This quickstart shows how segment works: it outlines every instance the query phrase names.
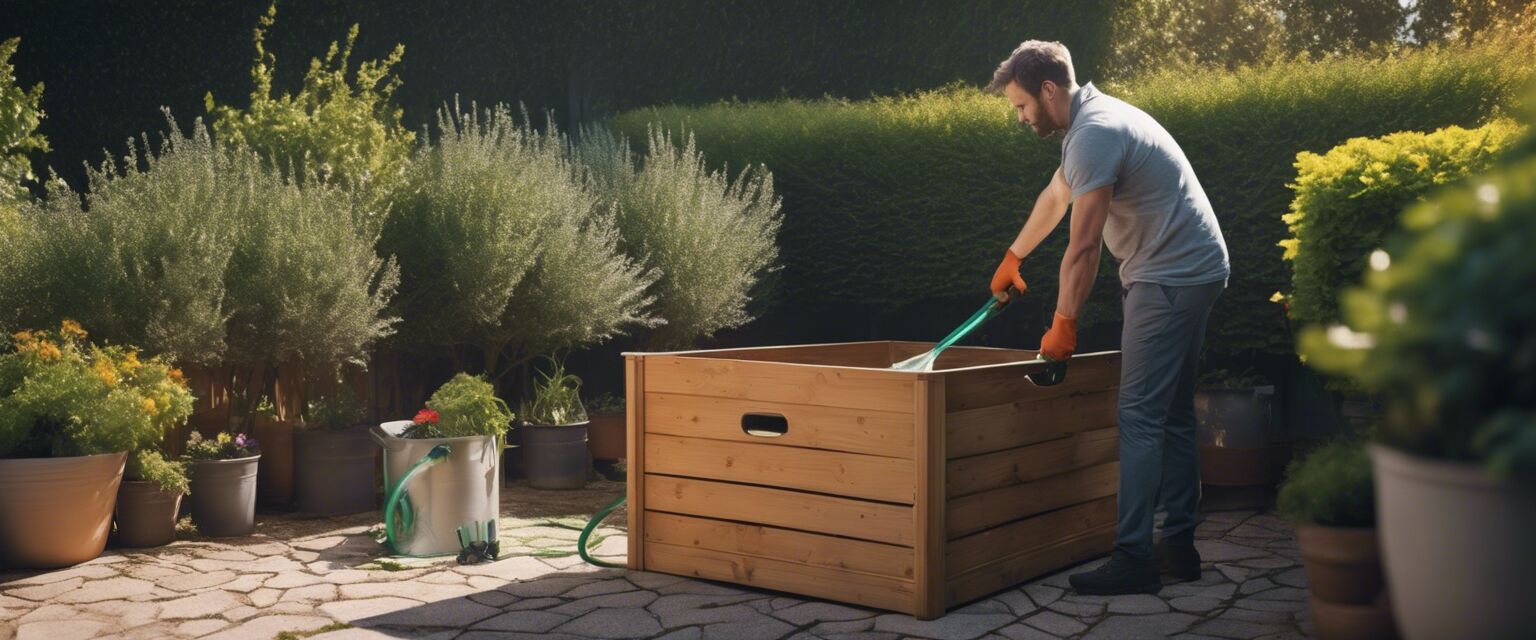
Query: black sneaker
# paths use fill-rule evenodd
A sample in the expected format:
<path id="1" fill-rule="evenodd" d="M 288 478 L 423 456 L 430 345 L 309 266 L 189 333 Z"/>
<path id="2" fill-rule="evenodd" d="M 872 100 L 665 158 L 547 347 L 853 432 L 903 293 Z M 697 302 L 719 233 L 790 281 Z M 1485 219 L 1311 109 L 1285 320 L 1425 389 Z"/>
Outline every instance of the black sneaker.
<path id="1" fill-rule="evenodd" d="M 1201 559 L 1199 553 L 1192 542 L 1186 542 L 1166 540 L 1156 545 L 1156 554 L 1160 572 L 1171 576 L 1178 581 L 1193 581 L 1201 578 Z"/>
<path id="2" fill-rule="evenodd" d="M 1110 595 L 1146 593 L 1155 595 L 1162 586 L 1160 581 L 1156 562 L 1152 559 L 1138 560 L 1115 550 L 1108 562 L 1096 569 L 1069 576 L 1069 583 L 1079 595 Z"/>

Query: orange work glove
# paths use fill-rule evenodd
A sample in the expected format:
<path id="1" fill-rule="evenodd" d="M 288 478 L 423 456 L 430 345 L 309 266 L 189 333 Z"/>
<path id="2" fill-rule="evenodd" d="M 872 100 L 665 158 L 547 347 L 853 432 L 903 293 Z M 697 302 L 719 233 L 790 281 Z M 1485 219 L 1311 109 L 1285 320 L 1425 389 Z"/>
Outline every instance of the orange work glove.
<path id="1" fill-rule="evenodd" d="M 1040 355 L 1047 360 L 1054 361 L 1062 361 L 1067 359 L 1074 353 L 1076 341 L 1076 320 L 1055 312 L 1053 324 L 1041 339 Z"/>
<path id="2" fill-rule="evenodd" d="M 1005 293 L 1010 285 L 1018 289 L 1020 293 L 1027 291 L 1026 283 L 1020 274 L 1020 268 L 1021 258 L 1013 253 L 1012 248 L 1005 250 L 1005 256 L 995 272 L 990 285 L 991 292 L 995 295 Z"/>

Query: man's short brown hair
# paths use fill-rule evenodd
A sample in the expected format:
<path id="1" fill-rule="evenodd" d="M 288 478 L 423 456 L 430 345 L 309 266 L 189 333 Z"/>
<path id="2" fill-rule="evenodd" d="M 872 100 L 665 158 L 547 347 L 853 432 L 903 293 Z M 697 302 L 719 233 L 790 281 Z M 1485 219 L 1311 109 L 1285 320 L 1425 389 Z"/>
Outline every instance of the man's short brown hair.
<path id="1" fill-rule="evenodd" d="M 1031 96 L 1038 97 L 1042 81 L 1049 80 L 1065 89 L 1075 85 L 1075 77 L 1069 50 L 1062 43 L 1031 40 L 1022 43 L 999 65 L 986 89 L 990 92 L 1000 92 L 1011 82 L 1015 82 Z"/>

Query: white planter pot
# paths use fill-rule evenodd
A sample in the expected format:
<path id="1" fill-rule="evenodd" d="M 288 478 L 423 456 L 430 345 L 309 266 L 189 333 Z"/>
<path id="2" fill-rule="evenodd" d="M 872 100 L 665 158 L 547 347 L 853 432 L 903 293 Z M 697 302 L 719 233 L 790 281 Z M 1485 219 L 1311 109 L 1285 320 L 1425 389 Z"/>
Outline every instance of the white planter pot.
<path id="1" fill-rule="evenodd" d="M 1536 487 L 1495 479 L 1476 466 L 1415 456 L 1379 445 L 1370 447 L 1376 483 L 1379 525 L 1385 572 L 1399 630 L 1407 640 L 1531 638 L 1536 631 L 1536 611 L 1529 587 L 1530 577 L 1536 573 Z"/>

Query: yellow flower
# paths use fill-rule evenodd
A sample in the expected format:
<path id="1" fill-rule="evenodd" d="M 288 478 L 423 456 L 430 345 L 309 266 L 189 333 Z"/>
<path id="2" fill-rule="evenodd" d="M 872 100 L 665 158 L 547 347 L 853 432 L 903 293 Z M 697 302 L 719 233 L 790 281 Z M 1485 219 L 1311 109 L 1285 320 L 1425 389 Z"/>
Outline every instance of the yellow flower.
<path id="1" fill-rule="evenodd" d="M 142 365 L 138 358 L 137 351 L 128 351 L 123 357 L 120 366 L 126 372 L 131 372 L 141 367 Z"/>
<path id="2" fill-rule="evenodd" d="M 18 351 L 28 351 L 36 346 L 36 336 L 30 331 L 23 330 L 14 333 L 12 337 Z"/>
<path id="3" fill-rule="evenodd" d="M 62 354 L 57 345 L 49 341 L 41 341 L 37 347 L 37 352 L 40 358 L 46 360 L 56 360 L 61 358 Z"/>
<path id="4" fill-rule="evenodd" d="M 148 398 L 144 398 L 141 403 L 143 410 L 151 416 L 157 416 L 160 411 L 156 402 L 152 399 Z"/>
<path id="5" fill-rule="evenodd" d="M 77 321 L 66 319 L 61 323 L 60 334 L 65 338 L 82 340 L 87 337 L 87 333 Z"/>
<path id="6" fill-rule="evenodd" d="M 98 377 L 102 379 L 108 386 L 112 386 L 116 384 L 117 380 L 116 372 L 109 361 L 103 358 L 96 360 L 93 367 Z"/>

